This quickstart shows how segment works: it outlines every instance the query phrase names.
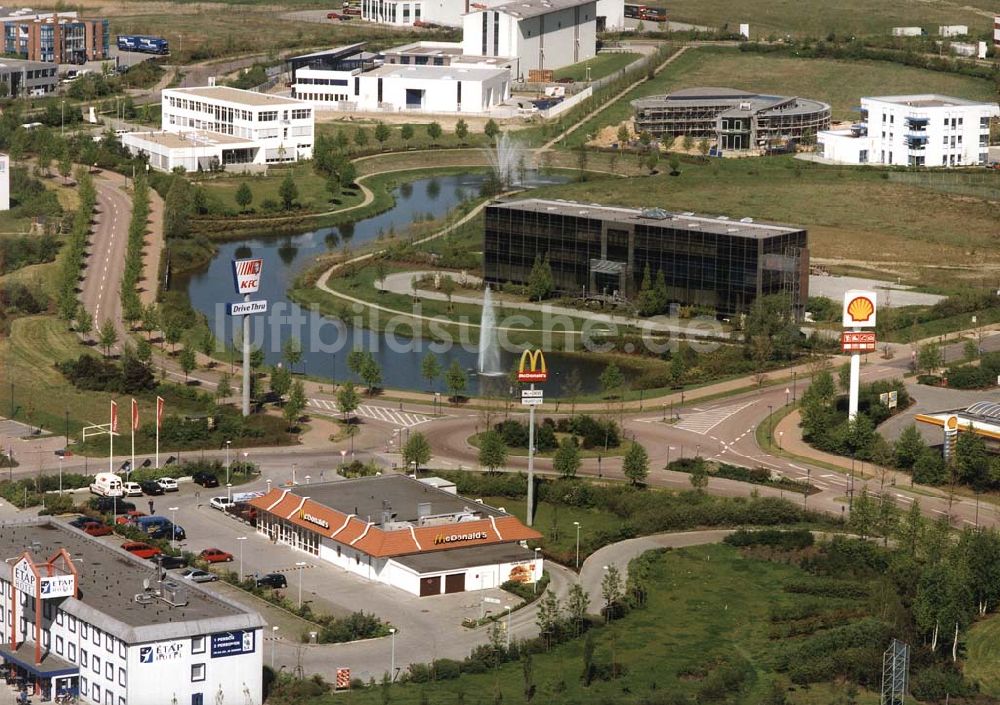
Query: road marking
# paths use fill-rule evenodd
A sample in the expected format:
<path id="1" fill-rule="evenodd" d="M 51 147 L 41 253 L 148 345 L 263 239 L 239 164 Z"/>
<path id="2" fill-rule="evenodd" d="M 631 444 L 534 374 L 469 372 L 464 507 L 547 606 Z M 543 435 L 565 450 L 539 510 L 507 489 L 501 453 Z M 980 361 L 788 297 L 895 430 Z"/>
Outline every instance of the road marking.
<path id="1" fill-rule="evenodd" d="M 678 429 L 704 435 L 732 416 L 757 402 L 751 401 L 746 403 L 724 406 L 683 416 L 680 422 L 674 425 Z"/>
<path id="2" fill-rule="evenodd" d="M 386 407 L 374 405 L 362 405 L 354 412 L 359 416 L 385 422 L 400 427 L 413 427 L 433 420 L 432 416 L 408 412 L 402 412 Z M 310 398 L 306 404 L 318 413 L 328 415 L 339 415 L 340 411 L 335 403 L 329 400 Z"/>
<path id="3" fill-rule="evenodd" d="M 932 508 L 931 507 L 931 511 L 942 515 L 946 515 L 946 512 L 943 511 L 938 509 Z"/>
<path id="4" fill-rule="evenodd" d="M 913 500 L 912 498 L 896 493 L 896 497 L 900 500 L 906 502 L 912 502 Z"/>

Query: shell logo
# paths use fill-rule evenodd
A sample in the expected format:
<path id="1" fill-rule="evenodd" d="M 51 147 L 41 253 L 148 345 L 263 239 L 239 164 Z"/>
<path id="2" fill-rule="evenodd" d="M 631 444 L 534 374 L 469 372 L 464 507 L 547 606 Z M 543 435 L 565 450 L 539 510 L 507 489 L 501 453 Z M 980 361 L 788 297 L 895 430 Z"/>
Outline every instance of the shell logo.
<path id="1" fill-rule="evenodd" d="M 951 431 L 957 430 L 958 426 L 958 416 L 950 416 L 946 421 L 946 428 Z"/>
<path id="2" fill-rule="evenodd" d="M 862 296 L 858 296 L 851 300 L 847 307 L 847 312 L 852 322 L 868 322 L 875 311 L 875 305 L 868 297 Z"/>

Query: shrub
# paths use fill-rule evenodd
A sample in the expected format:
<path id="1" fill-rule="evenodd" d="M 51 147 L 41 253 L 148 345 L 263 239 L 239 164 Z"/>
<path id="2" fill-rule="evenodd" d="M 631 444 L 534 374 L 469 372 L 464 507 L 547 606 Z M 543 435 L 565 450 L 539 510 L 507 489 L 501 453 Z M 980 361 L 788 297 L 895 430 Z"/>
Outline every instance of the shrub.
<path id="1" fill-rule="evenodd" d="M 824 597 L 847 598 L 861 598 L 869 596 L 868 589 L 863 585 L 856 582 L 824 578 L 810 578 L 786 583 L 783 588 L 785 592 L 797 594 L 805 594 Z"/>
<path id="2" fill-rule="evenodd" d="M 736 547 L 761 546 L 768 546 L 780 548 L 786 550 L 797 550 L 814 545 L 814 538 L 812 533 L 806 529 L 789 531 L 770 530 L 750 531 L 741 529 L 726 537 L 723 542 Z"/>

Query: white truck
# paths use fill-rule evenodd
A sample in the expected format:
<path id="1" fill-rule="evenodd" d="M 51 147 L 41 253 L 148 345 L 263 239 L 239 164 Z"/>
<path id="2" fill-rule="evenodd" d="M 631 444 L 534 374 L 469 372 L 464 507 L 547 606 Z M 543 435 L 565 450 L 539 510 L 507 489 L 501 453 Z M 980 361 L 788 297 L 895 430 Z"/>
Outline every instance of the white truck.
<path id="1" fill-rule="evenodd" d="M 97 473 L 94 481 L 90 486 L 90 492 L 96 495 L 108 497 L 120 497 L 124 496 L 123 484 L 121 479 L 118 475 L 108 472 Z"/>

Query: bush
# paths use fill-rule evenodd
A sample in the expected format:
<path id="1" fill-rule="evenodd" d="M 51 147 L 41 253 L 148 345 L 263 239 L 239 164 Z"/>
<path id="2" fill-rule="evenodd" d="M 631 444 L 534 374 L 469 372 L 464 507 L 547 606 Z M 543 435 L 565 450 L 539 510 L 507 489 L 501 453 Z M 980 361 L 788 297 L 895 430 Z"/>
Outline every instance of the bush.
<path id="1" fill-rule="evenodd" d="M 776 547 L 785 550 L 799 550 L 814 545 L 814 535 L 806 529 L 787 531 L 772 530 L 752 531 L 741 529 L 726 537 L 724 542 L 735 547 L 764 546 Z"/>
<path id="2" fill-rule="evenodd" d="M 976 693 L 976 688 L 962 677 L 961 673 L 945 665 L 934 665 L 918 670 L 911 679 L 910 692 L 912 696 L 922 701 L 943 701 L 948 697 L 956 697 L 971 696 Z"/>
<path id="3" fill-rule="evenodd" d="M 154 377 L 149 367 L 130 356 L 125 356 L 120 364 L 110 360 L 102 359 L 87 353 L 81 353 L 77 360 L 69 360 L 56 364 L 59 371 L 76 387 L 83 390 L 131 394 L 152 389 L 156 386 Z"/>
<path id="4" fill-rule="evenodd" d="M 868 597 L 869 591 L 865 586 L 856 582 L 850 581 L 825 578 L 811 578 L 787 582 L 783 588 L 784 592 L 796 594 L 805 594 L 823 597 L 846 598 L 859 598 Z"/>
<path id="5" fill-rule="evenodd" d="M 432 662 L 432 669 L 436 680 L 449 680 L 456 679 L 461 675 L 462 669 L 462 663 L 458 661 L 450 659 L 438 659 Z"/>

